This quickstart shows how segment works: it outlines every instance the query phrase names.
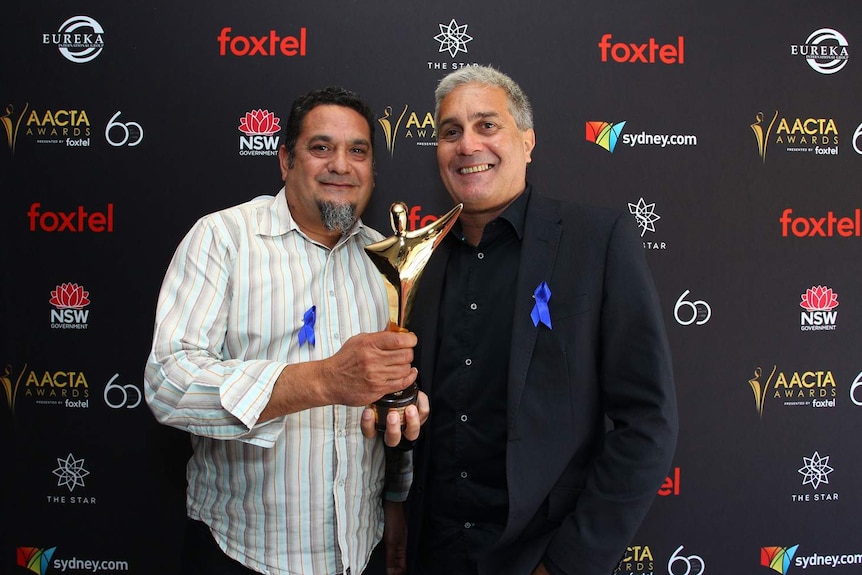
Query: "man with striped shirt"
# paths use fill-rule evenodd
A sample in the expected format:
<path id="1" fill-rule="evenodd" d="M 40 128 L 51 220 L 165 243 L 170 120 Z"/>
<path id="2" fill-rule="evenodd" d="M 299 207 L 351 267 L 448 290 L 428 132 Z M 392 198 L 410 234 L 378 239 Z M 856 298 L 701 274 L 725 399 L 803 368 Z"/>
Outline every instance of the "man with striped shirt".
<path id="1" fill-rule="evenodd" d="M 183 551 L 183 573 L 247 573 L 333 575 L 361 575 L 384 532 L 384 511 L 398 513 L 412 478 L 410 467 L 384 471 L 384 445 L 374 437 L 363 437 L 360 426 L 364 406 L 385 395 L 411 386 L 417 375 L 412 365 L 415 334 L 387 332 L 388 310 L 384 282 L 362 248 L 383 238 L 358 220 L 372 193 L 374 117 L 369 106 L 354 93 L 338 88 L 324 88 L 300 97 L 293 103 L 279 157 L 284 186 L 275 197 L 264 197 L 202 217 L 181 241 L 168 268 L 158 299 L 153 342 L 145 373 L 146 400 L 159 422 L 190 432 L 193 450 L 187 469 L 189 525 Z M 426 396 L 405 412 L 404 439 L 414 440 L 428 412 Z M 387 420 L 386 445 L 398 445 L 402 424 L 394 411 Z M 404 549 L 389 548 L 387 564 L 397 568 Z"/>

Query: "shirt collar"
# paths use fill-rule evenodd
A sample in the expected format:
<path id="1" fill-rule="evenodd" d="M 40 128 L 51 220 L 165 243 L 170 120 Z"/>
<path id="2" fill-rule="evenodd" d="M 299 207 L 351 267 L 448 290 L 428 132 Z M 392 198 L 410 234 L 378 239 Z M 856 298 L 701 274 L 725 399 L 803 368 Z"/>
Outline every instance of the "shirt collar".
<path id="1" fill-rule="evenodd" d="M 307 235 L 302 232 L 289 209 L 286 197 L 286 191 L 283 186 L 275 197 L 264 197 L 261 204 L 257 210 L 257 234 L 264 236 L 277 236 L 295 232 L 310 240 Z M 365 227 L 361 219 L 357 219 L 350 231 L 342 236 L 338 243 L 363 231 Z"/>

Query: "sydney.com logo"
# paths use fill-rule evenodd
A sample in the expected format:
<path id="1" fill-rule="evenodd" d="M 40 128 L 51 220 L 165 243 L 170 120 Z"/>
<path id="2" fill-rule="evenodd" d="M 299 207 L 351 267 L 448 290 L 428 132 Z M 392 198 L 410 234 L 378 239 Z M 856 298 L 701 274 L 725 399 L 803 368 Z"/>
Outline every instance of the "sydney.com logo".
<path id="1" fill-rule="evenodd" d="M 644 146 L 653 146 L 664 148 L 671 146 L 696 146 L 698 142 L 696 135 L 662 134 L 650 134 L 644 131 L 636 134 L 624 134 L 623 130 L 627 121 L 613 123 L 602 121 L 587 121 L 585 137 L 588 142 L 594 143 L 612 154 L 620 141 L 627 147 Z"/>

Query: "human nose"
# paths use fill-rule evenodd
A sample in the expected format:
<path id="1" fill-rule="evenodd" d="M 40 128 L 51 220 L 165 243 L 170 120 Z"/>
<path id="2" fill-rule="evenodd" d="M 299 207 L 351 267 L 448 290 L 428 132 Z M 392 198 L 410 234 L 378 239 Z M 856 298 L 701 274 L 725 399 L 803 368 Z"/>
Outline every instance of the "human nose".
<path id="1" fill-rule="evenodd" d="M 341 174 L 349 172 L 351 168 L 350 162 L 348 157 L 348 153 L 344 150 L 335 150 L 331 156 L 328 168 L 332 172 Z"/>
<path id="2" fill-rule="evenodd" d="M 458 141 L 458 153 L 462 155 L 471 155 L 481 150 L 481 139 L 479 135 L 470 130 L 465 130 L 461 135 Z"/>

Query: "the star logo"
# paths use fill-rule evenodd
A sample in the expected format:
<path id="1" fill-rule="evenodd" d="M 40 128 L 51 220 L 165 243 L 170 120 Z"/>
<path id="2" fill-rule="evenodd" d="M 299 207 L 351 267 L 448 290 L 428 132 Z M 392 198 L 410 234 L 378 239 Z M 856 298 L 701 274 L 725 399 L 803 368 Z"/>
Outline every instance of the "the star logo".
<path id="1" fill-rule="evenodd" d="M 84 486 L 83 478 L 90 473 L 83 467 L 84 459 L 77 460 L 70 452 L 66 459 L 57 458 L 58 466 L 53 472 L 58 478 L 58 486 L 64 486 L 68 487 L 70 492 L 77 486 Z"/>
<path id="2" fill-rule="evenodd" d="M 804 477 L 802 484 L 811 484 L 815 491 L 821 484 L 829 484 L 828 474 L 832 472 L 833 468 L 828 465 L 829 461 L 829 456 L 821 457 L 817 451 L 810 457 L 803 457 L 804 466 L 797 471 Z"/>
<path id="3" fill-rule="evenodd" d="M 641 237 L 645 235 L 646 231 L 655 232 L 655 223 L 662 217 L 655 213 L 655 203 L 647 204 L 641 196 L 637 204 L 628 203 L 630 213 L 634 216 L 639 228 L 641 229 Z"/>
<path id="4" fill-rule="evenodd" d="M 439 52 L 444 52 L 448 51 L 453 58 L 460 52 L 468 53 L 466 44 L 474 39 L 466 33 L 468 25 L 459 26 L 454 18 L 448 25 L 439 23 L 440 33 L 433 38 L 440 43 Z"/>

